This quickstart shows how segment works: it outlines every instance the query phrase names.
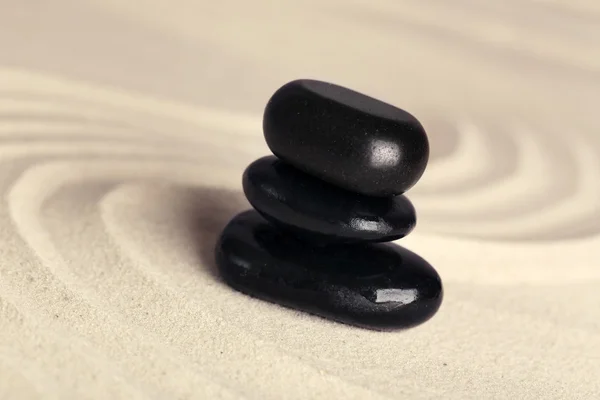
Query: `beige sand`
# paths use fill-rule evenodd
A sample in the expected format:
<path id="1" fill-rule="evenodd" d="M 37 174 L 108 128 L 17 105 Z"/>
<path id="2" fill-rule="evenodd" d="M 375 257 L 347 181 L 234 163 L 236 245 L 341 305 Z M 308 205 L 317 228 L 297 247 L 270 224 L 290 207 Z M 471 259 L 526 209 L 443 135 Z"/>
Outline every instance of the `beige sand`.
<path id="1" fill-rule="evenodd" d="M 595 0 L 458 0 L 332 0 L 276 1 L 57 0 L 50 2 L 4 1 L 0 11 L 0 240 L 0 399 L 595 399 L 600 398 L 600 121 L 600 4 Z M 379 333 L 348 327 L 249 298 L 227 288 L 216 277 L 211 251 L 220 228 L 238 211 L 248 207 L 240 191 L 240 176 L 246 164 L 268 152 L 261 136 L 261 112 L 267 98 L 280 85 L 301 76 L 335 81 L 404 107 L 422 119 L 431 136 L 432 160 L 424 178 L 410 194 L 420 214 L 417 232 L 402 242 L 436 265 L 445 282 L 446 297 L 440 313 L 428 323 L 407 332 Z"/>

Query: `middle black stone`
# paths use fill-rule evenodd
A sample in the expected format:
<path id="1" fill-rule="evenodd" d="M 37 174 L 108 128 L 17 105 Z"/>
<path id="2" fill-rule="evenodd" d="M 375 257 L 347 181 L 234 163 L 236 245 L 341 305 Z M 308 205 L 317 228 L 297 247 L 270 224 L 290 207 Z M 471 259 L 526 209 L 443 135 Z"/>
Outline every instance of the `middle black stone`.
<path id="1" fill-rule="evenodd" d="M 293 233 L 300 238 L 318 242 L 382 242 L 395 240 L 404 237 L 412 231 L 416 224 L 416 214 L 412 203 L 403 195 L 384 198 L 367 196 L 348 191 L 329 184 L 299 170 L 273 156 L 268 156 L 257 160 L 248 166 L 243 176 L 243 188 L 246 196 L 251 205 L 270 222 Z"/>

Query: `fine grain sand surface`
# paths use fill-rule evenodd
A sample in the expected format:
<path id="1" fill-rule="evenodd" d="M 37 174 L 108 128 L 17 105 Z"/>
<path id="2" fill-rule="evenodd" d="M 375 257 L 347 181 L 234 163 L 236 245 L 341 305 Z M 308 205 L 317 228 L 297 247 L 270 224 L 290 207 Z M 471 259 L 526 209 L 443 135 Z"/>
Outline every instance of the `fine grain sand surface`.
<path id="1" fill-rule="evenodd" d="M 4 0 L 0 10 L 0 399 L 584 399 L 600 399 L 600 3 L 596 0 L 307 0 L 303 1 L 95 0 Z M 241 192 L 241 173 L 247 164 L 268 152 L 261 133 L 262 110 L 269 96 L 284 82 L 302 77 L 333 81 L 403 107 L 421 119 L 431 138 L 432 158 L 424 177 L 410 193 L 420 218 L 415 232 L 401 243 L 433 263 L 445 282 L 445 300 L 438 314 L 430 322 L 406 332 L 380 333 L 349 327 L 250 298 L 227 288 L 216 274 L 211 252 L 220 229 L 234 214 L 249 207 Z"/>

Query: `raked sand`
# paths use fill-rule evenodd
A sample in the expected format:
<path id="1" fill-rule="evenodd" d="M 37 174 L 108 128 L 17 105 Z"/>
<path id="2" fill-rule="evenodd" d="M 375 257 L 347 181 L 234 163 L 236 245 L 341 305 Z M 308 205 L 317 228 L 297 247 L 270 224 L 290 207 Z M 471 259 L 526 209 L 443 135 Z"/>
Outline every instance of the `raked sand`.
<path id="1" fill-rule="evenodd" d="M 595 0 L 458 0 L 312 0 L 300 1 L 88 0 L 6 1 L 0 7 L 0 368 L 0 399 L 600 399 L 600 4 Z M 228 288 L 219 280 L 211 255 L 218 232 L 235 213 L 249 207 L 241 192 L 241 173 L 247 164 L 268 152 L 261 133 L 261 112 L 270 94 L 286 81 L 301 77 L 330 80 L 404 107 L 422 120 L 431 137 L 432 159 L 423 179 L 409 194 L 419 213 L 418 228 L 403 243 L 435 265 L 445 282 L 445 298 L 441 310 L 430 322 L 406 332 L 380 333 L 353 328 L 249 298 Z"/>

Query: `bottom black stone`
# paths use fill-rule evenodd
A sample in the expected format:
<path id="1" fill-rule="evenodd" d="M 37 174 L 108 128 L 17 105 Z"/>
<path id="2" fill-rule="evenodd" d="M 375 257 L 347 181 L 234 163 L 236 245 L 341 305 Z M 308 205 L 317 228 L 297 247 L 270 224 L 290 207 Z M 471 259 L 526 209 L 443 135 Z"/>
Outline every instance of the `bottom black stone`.
<path id="1" fill-rule="evenodd" d="M 255 211 L 251 210 L 242 213 L 233 218 L 223 231 L 216 247 L 216 260 L 223 278 L 227 284 L 242 292 L 258 298 L 341 322 L 377 330 L 391 330 L 411 327 L 426 321 L 434 315 L 439 308 L 443 297 L 443 289 L 439 275 L 427 262 L 417 255 L 399 246 L 389 243 L 342 245 L 318 247 L 299 240 L 273 227 Z"/>

